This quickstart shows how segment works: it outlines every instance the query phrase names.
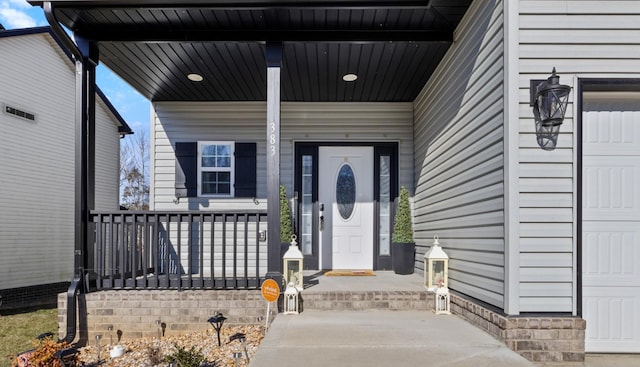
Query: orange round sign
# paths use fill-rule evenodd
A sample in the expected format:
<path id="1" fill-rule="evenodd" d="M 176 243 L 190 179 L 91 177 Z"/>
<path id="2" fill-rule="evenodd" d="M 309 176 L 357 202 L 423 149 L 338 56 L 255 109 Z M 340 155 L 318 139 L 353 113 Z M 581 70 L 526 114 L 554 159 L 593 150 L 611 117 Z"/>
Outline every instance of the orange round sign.
<path id="1" fill-rule="evenodd" d="M 279 286 L 275 280 L 271 279 L 266 279 L 262 284 L 261 288 L 261 292 L 264 299 L 268 302 L 273 302 L 277 300 L 279 296 L 280 292 Z"/>

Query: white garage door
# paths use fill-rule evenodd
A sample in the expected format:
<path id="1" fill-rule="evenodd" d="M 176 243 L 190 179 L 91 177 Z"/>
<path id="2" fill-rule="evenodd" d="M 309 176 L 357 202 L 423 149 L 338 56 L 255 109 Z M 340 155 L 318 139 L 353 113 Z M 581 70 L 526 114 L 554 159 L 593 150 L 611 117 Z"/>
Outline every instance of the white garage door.
<path id="1" fill-rule="evenodd" d="M 640 93 L 600 93 L 585 93 L 583 123 L 583 228 L 582 244 L 583 254 L 583 316 L 587 322 L 585 348 L 587 352 L 623 352 L 640 353 Z"/>

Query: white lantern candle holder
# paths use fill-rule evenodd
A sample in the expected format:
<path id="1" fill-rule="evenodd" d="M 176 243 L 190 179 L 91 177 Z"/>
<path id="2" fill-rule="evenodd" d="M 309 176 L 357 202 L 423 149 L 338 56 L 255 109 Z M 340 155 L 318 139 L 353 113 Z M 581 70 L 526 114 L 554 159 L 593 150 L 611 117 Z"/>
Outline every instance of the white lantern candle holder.
<path id="1" fill-rule="evenodd" d="M 299 314 L 299 292 L 293 282 L 288 284 L 284 294 L 284 314 Z"/>
<path id="2" fill-rule="evenodd" d="M 451 314 L 450 309 L 450 294 L 448 288 L 442 287 L 436 289 L 435 294 L 435 314 Z"/>
<path id="3" fill-rule="evenodd" d="M 300 291 L 304 288 L 303 269 L 303 255 L 297 246 L 296 237 L 294 234 L 289 248 L 283 257 L 284 280 L 287 285 L 291 283 Z"/>
<path id="4" fill-rule="evenodd" d="M 441 248 L 438 240 L 438 236 L 434 236 L 434 241 L 432 246 L 424 256 L 424 286 L 430 291 L 434 291 L 438 288 L 444 287 L 448 287 L 448 267 L 449 257 Z"/>

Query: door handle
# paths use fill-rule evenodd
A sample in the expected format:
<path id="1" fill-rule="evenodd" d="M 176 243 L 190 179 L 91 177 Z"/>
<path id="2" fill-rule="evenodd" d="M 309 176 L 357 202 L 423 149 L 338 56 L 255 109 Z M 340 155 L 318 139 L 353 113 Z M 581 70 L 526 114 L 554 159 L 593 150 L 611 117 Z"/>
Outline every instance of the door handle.
<path id="1" fill-rule="evenodd" d="M 324 228 L 324 216 L 320 216 L 319 221 L 320 221 L 319 228 L 320 226 L 320 230 L 321 232 Z"/>
<path id="2" fill-rule="evenodd" d="M 321 203 L 319 205 L 319 228 L 321 232 L 324 228 L 324 205 L 325 204 Z"/>

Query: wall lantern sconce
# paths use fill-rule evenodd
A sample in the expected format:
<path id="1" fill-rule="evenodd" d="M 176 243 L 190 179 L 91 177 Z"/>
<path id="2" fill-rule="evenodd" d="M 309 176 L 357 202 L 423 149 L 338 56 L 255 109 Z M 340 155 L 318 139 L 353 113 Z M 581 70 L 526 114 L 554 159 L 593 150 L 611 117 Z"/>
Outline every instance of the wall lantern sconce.
<path id="1" fill-rule="evenodd" d="M 535 119 L 537 144 L 544 150 L 554 150 L 557 144 L 557 140 L 560 127 L 563 122 L 568 102 L 568 98 L 571 86 L 559 84 L 559 77 L 554 66 L 551 77 L 550 75 L 547 80 L 530 80 L 530 104 L 533 108 L 533 112 Z"/>
<path id="2" fill-rule="evenodd" d="M 433 246 L 424 254 L 424 284 L 428 289 L 429 291 L 433 291 L 437 288 L 448 287 L 448 265 L 449 257 L 442 249 L 439 245 L 439 236 L 434 236 Z"/>
<path id="3" fill-rule="evenodd" d="M 284 267 L 284 284 L 288 285 L 291 283 L 301 291 L 303 290 L 304 281 L 303 278 L 303 255 L 299 249 L 296 242 L 297 236 L 293 234 L 289 249 L 286 252 L 283 257 Z"/>

